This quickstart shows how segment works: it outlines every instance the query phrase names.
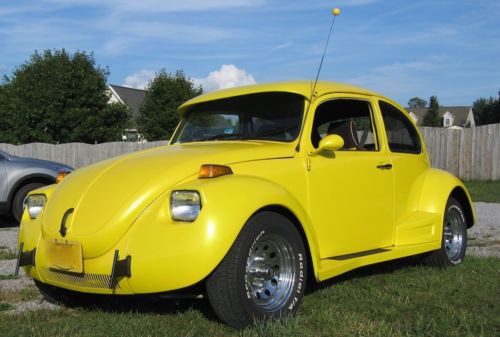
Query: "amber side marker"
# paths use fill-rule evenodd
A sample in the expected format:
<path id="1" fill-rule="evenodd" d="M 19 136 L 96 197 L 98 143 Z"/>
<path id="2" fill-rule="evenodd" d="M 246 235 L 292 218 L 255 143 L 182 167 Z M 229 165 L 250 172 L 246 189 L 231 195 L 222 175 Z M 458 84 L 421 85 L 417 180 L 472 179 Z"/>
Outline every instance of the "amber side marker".
<path id="1" fill-rule="evenodd" d="M 62 171 L 58 172 L 58 174 L 56 178 L 56 184 L 61 182 L 69 173 L 70 175 L 70 172 L 65 171 Z"/>
<path id="2" fill-rule="evenodd" d="M 233 173 L 230 167 L 222 165 L 209 164 L 205 164 L 200 167 L 199 176 L 200 179 L 214 178 L 225 175 L 232 174 L 234 174 Z"/>

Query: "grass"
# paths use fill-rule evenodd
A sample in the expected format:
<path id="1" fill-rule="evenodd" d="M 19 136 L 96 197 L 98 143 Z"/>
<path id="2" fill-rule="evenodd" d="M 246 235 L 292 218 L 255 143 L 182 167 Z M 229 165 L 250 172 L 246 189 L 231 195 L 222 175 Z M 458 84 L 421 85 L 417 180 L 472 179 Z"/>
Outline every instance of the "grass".
<path id="1" fill-rule="evenodd" d="M 0 260 L 7 260 L 14 259 L 17 257 L 15 253 L 11 250 L 7 248 L 1 247 L 0 248 Z"/>
<path id="2" fill-rule="evenodd" d="M 439 269 L 418 266 L 406 260 L 381 264 L 354 271 L 325 284 L 317 286 L 307 294 L 297 315 L 266 323 L 261 323 L 241 331 L 236 331 L 216 321 L 206 301 L 159 301 L 122 298 L 118 303 L 101 305 L 95 308 L 79 309 L 42 310 L 13 315 L 0 312 L 0 335 L 4 337 L 13 336 L 193 336 L 403 336 L 475 336 L 497 336 L 500 329 L 500 258 L 478 258 L 468 257 L 463 264 L 455 268 Z"/>
<path id="3" fill-rule="evenodd" d="M 3 246 L 0 246 L 0 260 L 11 260 L 16 258 L 17 257 L 15 252 L 7 247 Z"/>
<path id="4" fill-rule="evenodd" d="M 23 289 L 16 291 L 9 290 L 5 291 L 0 291 L 0 295 L 3 301 L 10 303 L 14 303 L 33 300 L 40 299 L 42 298 L 40 293 L 37 289 L 33 288 L 23 288 Z"/>
<path id="5" fill-rule="evenodd" d="M 478 202 L 478 201 L 494 203 L 500 203 L 500 181 L 471 181 L 467 182 L 464 182 L 469 191 L 474 202 Z"/>
<path id="6" fill-rule="evenodd" d="M 18 277 L 14 275 L 0 275 L 0 281 L 3 280 L 8 280 L 17 279 Z"/>
<path id="7" fill-rule="evenodd" d="M 3 311 L 5 311 L 13 309 L 14 307 L 13 305 L 6 303 L 1 303 L 0 301 L 0 312 Z"/>

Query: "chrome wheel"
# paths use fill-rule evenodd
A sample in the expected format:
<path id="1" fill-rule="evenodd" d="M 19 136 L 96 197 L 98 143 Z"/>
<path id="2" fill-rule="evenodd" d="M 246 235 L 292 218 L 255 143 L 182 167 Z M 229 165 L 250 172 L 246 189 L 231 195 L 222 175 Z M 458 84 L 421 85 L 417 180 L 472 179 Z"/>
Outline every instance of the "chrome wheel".
<path id="1" fill-rule="evenodd" d="M 457 206 L 453 206 L 448 209 L 445 220 L 443 237 L 445 250 L 448 257 L 452 262 L 460 260 L 460 256 L 462 251 L 463 241 L 463 229 L 465 225 L 465 221 L 462 212 Z"/>
<path id="2" fill-rule="evenodd" d="M 247 295 L 255 304 L 264 310 L 269 311 L 274 311 L 284 305 L 289 299 L 293 290 L 297 274 L 295 257 L 292 247 L 289 242 L 280 236 L 276 235 L 264 235 L 252 245 L 247 261 L 246 268 L 245 279 Z"/>

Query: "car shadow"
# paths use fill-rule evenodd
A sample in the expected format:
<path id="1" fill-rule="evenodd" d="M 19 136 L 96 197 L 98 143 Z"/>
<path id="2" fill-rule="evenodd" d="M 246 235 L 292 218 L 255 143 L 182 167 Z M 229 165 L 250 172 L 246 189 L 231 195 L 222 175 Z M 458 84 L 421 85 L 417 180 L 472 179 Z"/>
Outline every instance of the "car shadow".
<path id="1" fill-rule="evenodd" d="M 17 227 L 19 226 L 19 224 L 15 219 L 11 217 L 6 215 L 2 215 L 1 217 L 0 215 L 0 228 Z"/>
<path id="2" fill-rule="evenodd" d="M 161 295 L 121 295 L 117 296 L 103 295 L 89 295 L 85 302 L 90 304 L 80 304 L 76 306 L 81 309 L 91 311 L 96 311 L 114 313 L 168 314 L 181 314 L 193 310 L 199 312 L 206 318 L 211 321 L 219 321 L 211 306 L 206 296 L 203 298 L 161 298 Z M 322 289 L 328 288 L 341 283 L 376 275 L 385 274 L 389 274 L 399 270 L 415 266 L 421 265 L 420 261 L 418 257 L 408 257 L 363 267 L 354 270 L 322 282 L 310 282 L 305 295 L 308 296 Z"/>
<path id="3" fill-rule="evenodd" d="M 348 272 L 324 281 L 318 282 L 314 280 L 310 281 L 307 288 L 306 295 L 314 293 L 320 290 L 357 279 L 361 279 L 375 275 L 390 274 L 400 270 L 422 265 L 421 260 L 417 255 L 383 262 L 358 268 Z"/>
<path id="4" fill-rule="evenodd" d="M 202 298 L 163 298 L 158 295 L 88 295 L 82 303 L 74 304 L 70 305 L 66 304 L 67 307 L 76 308 L 87 311 L 91 311 L 113 313 L 119 313 L 162 314 L 181 314 L 193 310 L 199 312 L 209 320 L 214 321 L 218 321 L 217 317 L 213 311 L 206 297 Z"/>

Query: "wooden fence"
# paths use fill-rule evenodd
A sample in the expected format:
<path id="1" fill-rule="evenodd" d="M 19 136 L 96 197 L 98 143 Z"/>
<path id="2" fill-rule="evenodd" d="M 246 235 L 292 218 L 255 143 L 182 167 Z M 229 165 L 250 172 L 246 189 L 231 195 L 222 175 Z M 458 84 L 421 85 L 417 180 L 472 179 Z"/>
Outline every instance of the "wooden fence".
<path id="1" fill-rule="evenodd" d="M 17 156 L 30 157 L 54 161 L 66 164 L 75 168 L 82 167 L 112 157 L 131 152 L 154 147 L 167 144 L 166 140 L 165 141 L 151 142 L 142 144 L 129 142 L 113 142 L 97 144 L 74 143 L 58 144 L 34 143 L 19 145 L 15 145 L 0 143 L 0 149 Z"/>
<path id="2" fill-rule="evenodd" d="M 426 142 L 431 161 L 433 167 L 440 168 L 450 172 L 458 176 L 464 180 L 500 180 L 500 124 L 492 124 L 472 128 L 468 128 L 461 130 L 457 130 L 441 128 L 431 128 L 427 127 L 421 129 Z"/>
<path id="3" fill-rule="evenodd" d="M 422 132 L 426 142 L 431 161 L 433 167 L 444 169 L 458 176 L 464 180 L 500 180 L 500 124 L 494 124 L 460 130 L 440 128 L 421 128 Z M 164 141 L 141 144 L 124 142 L 105 143 L 93 145 L 80 143 L 59 144 L 59 145 L 36 143 L 21 145 L 0 144 L 0 149 L 12 154 L 20 156 L 31 157 L 56 161 L 78 168 L 111 157 L 125 153 L 167 144 Z"/>

